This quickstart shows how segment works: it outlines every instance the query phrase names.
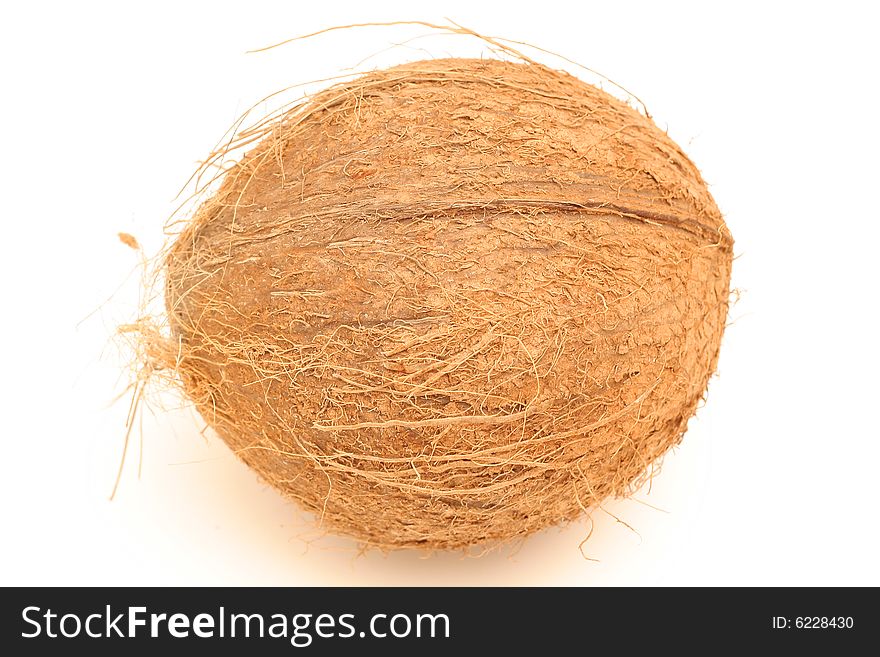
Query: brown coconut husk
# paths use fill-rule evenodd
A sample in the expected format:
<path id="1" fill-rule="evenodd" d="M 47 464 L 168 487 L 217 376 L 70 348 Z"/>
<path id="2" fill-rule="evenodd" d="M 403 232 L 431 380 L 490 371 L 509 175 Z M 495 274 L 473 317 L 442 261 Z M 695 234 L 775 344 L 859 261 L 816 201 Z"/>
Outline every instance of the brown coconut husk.
<path id="1" fill-rule="evenodd" d="M 510 540 L 578 517 L 610 496 L 626 495 L 643 481 L 659 458 L 680 440 L 716 365 L 728 304 L 732 238 L 698 170 L 671 139 L 632 107 L 566 73 L 531 62 L 443 59 L 406 64 L 337 84 L 236 138 L 236 146 L 252 146 L 182 229 L 165 257 L 165 295 L 170 335 L 149 334 L 150 362 L 168 367 L 208 424 L 267 482 L 317 515 L 326 527 L 380 547 L 458 548 Z"/>

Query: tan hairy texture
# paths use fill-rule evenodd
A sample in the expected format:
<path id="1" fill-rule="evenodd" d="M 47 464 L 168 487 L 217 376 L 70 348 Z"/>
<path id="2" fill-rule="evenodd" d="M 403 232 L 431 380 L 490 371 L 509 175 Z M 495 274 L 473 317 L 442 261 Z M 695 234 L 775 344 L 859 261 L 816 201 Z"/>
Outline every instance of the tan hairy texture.
<path id="1" fill-rule="evenodd" d="M 323 525 L 379 547 L 459 548 L 506 541 L 579 516 L 610 496 L 626 495 L 652 472 L 654 462 L 681 438 L 714 370 L 727 312 L 733 240 L 696 167 L 653 122 L 624 103 L 572 76 L 537 64 L 489 60 L 447 59 L 418 62 L 370 73 L 321 92 L 253 133 L 254 147 L 226 174 L 219 191 L 202 204 L 180 233 L 165 260 L 167 314 L 173 335 L 166 345 L 184 389 L 208 424 L 267 482 L 317 515 Z"/>

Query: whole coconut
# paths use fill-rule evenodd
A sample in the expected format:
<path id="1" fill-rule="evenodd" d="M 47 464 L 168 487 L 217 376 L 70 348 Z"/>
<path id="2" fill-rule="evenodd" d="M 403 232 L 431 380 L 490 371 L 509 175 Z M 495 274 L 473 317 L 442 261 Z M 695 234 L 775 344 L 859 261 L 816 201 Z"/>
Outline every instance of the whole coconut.
<path id="1" fill-rule="evenodd" d="M 679 441 L 715 367 L 728 306 L 732 238 L 696 167 L 652 121 L 606 93 L 571 76 L 536 64 L 446 58 L 377 71 L 327 89 L 251 134 L 255 146 L 227 172 L 221 186 L 184 227 L 165 258 L 166 296 L 177 374 L 200 413 L 237 454 L 269 483 L 319 516 L 327 526 L 379 547 L 455 548 L 518 537 L 576 517 L 609 496 L 625 495 L 640 483 L 660 456 Z"/>

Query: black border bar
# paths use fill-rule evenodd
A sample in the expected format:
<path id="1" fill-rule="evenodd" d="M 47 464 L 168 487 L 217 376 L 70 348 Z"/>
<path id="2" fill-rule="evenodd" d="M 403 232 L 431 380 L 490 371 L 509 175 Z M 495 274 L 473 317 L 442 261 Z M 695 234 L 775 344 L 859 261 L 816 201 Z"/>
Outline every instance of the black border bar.
<path id="1" fill-rule="evenodd" d="M 637 650 L 704 651 L 767 648 L 853 649 L 870 644 L 878 628 L 877 590 L 867 588 L 281 588 L 5 588 L 2 593 L 0 645 L 14 649 L 3 654 L 46 654 L 81 648 L 91 655 L 119 655 L 138 648 L 191 655 L 194 648 L 223 652 L 255 649 L 257 654 L 366 654 L 448 655 L 455 650 L 490 650 L 493 654 L 544 655 L 547 650 L 574 650 L 579 654 L 612 649 L 628 655 Z M 77 616 L 64 622 L 69 634 L 93 615 L 90 627 L 94 634 L 111 634 L 93 639 L 81 628 L 74 639 L 59 634 L 59 619 L 68 613 Z M 229 625 L 232 614 L 259 615 L 250 621 L 236 618 L 237 635 L 231 638 Z M 126 636 L 129 608 L 135 608 L 135 637 Z M 185 638 L 171 636 L 166 620 L 176 613 L 176 634 L 189 633 Z M 156 637 L 149 636 L 153 613 L 159 617 Z M 251 637 L 243 636 L 245 623 L 253 623 Z M 111 619 L 124 616 L 107 629 L 108 606 Z M 193 624 L 198 615 L 201 635 L 197 637 Z M 297 646 L 290 641 L 297 625 Z M 267 636 L 273 623 L 276 637 Z"/>

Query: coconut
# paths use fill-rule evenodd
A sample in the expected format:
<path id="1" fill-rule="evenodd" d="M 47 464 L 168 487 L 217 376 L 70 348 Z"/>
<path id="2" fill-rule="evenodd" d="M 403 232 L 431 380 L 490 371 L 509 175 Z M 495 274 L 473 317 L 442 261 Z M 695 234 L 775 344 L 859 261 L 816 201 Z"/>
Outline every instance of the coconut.
<path id="1" fill-rule="evenodd" d="M 728 307 L 733 240 L 697 168 L 665 133 L 629 105 L 571 75 L 535 63 L 440 58 L 382 70 L 330 87 L 241 137 L 252 145 L 182 228 L 164 259 L 165 295 L 174 371 L 200 414 L 238 456 L 272 486 L 316 515 L 321 524 L 372 546 L 442 549 L 503 542 L 579 517 L 609 497 L 627 495 L 651 475 L 661 455 L 679 442 L 715 368 Z"/>

